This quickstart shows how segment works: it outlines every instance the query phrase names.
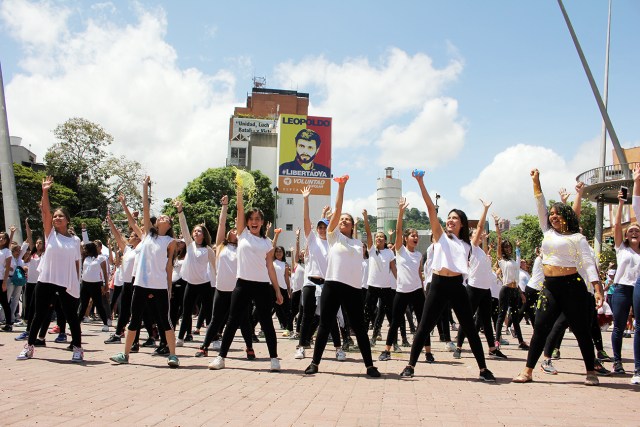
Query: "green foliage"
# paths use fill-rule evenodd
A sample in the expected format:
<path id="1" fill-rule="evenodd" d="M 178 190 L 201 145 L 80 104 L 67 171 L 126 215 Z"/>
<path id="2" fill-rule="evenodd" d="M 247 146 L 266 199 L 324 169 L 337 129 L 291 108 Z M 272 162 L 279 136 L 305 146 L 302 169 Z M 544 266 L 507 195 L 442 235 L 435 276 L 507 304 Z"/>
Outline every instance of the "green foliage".
<path id="1" fill-rule="evenodd" d="M 107 243 L 108 234 L 103 227 L 102 220 L 97 218 L 90 218 L 72 217 L 72 225 L 77 236 L 82 239 L 81 232 L 81 224 L 85 223 L 87 231 L 88 237 L 90 241 L 99 240 L 103 242 L 103 245 Z"/>
<path id="2" fill-rule="evenodd" d="M 182 201 L 186 218 L 190 229 L 192 229 L 194 225 L 204 223 L 214 239 L 217 228 L 218 219 L 220 212 L 220 200 L 226 194 L 229 198 L 229 206 L 226 227 L 230 228 L 235 224 L 236 206 L 235 174 L 232 166 L 222 168 L 211 168 L 203 172 L 199 177 L 188 183 L 178 198 Z M 271 180 L 259 171 L 250 171 L 255 181 L 257 192 L 252 206 L 248 205 L 245 199 L 245 210 L 256 207 L 262 210 L 265 216 L 265 221 L 273 222 L 275 207 L 275 198 L 273 193 Z M 162 212 L 173 217 L 178 217 L 172 199 L 164 199 L 165 205 Z M 179 227 L 176 220 L 176 227 Z"/>
<path id="3" fill-rule="evenodd" d="M 539 221 L 537 215 L 524 214 L 515 218 L 521 221 L 516 225 L 512 226 L 510 230 L 502 233 L 502 238 L 510 240 L 515 248 L 515 244 L 519 239 L 520 243 L 521 257 L 527 260 L 533 260 L 535 257 L 535 248 L 540 246 L 543 238 L 543 234 L 539 224 Z M 489 237 L 491 241 L 496 242 L 496 235 L 495 231 L 492 231 Z M 495 258 L 495 251 L 493 255 Z"/>
<path id="4" fill-rule="evenodd" d="M 589 201 L 583 198 L 581 206 L 580 225 L 582 228 L 582 232 L 585 236 L 588 241 L 593 241 L 595 235 L 596 213 L 596 209 L 594 205 Z"/>

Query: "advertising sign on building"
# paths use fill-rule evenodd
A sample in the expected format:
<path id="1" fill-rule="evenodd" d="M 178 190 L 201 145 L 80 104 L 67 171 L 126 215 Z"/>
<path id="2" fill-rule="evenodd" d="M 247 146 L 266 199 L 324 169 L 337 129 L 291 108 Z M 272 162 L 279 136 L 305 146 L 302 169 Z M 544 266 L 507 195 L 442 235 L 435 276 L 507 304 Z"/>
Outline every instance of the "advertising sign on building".
<path id="1" fill-rule="evenodd" d="M 278 189 L 281 194 L 299 194 L 303 188 L 309 186 L 312 194 L 321 195 L 330 195 L 331 183 L 331 118 L 284 114 L 279 118 L 279 152 Z"/>
<path id="2" fill-rule="evenodd" d="M 233 120 L 231 141 L 249 141 L 251 133 L 270 133 L 274 132 L 274 127 L 275 125 L 274 120 L 264 119 L 258 119 L 234 117 Z"/>

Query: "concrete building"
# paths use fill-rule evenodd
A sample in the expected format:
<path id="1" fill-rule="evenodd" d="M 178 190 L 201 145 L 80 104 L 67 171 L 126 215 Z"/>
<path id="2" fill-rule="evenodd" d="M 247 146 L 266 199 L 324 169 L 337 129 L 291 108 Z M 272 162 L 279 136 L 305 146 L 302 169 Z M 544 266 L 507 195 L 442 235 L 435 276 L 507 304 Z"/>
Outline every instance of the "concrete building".
<path id="1" fill-rule="evenodd" d="M 33 169 L 37 171 L 45 170 L 45 165 L 37 162 L 37 156 L 27 148 L 22 145 L 22 138 L 17 136 L 10 136 L 11 153 L 13 162 Z"/>

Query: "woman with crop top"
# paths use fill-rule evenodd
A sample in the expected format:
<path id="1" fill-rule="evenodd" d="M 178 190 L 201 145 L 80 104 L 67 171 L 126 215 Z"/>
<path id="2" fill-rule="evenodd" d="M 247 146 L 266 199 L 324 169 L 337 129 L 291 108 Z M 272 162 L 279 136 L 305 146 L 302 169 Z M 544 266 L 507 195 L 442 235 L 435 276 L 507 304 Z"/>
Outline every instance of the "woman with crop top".
<path id="1" fill-rule="evenodd" d="M 412 346 L 409 363 L 401 373 L 401 377 L 412 377 L 423 344 L 427 336 L 436 324 L 441 313 L 448 301 L 457 316 L 460 325 L 468 339 L 480 370 L 479 378 L 484 381 L 491 382 L 495 381 L 493 374 L 487 369 L 480 339 L 473 320 L 473 315 L 463 281 L 469 270 L 468 264 L 470 255 L 469 225 L 466 215 L 463 211 L 456 209 L 451 210 L 446 221 L 446 230 L 443 230 L 438 218 L 436 208 L 424 185 L 423 174 L 414 171 L 412 175 L 418 183 L 423 198 L 426 204 L 432 229 L 433 244 L 432 279 L 429 292 L 426 297 L 422 314 Z"/>
<path id="2" fill-rule="evenodd" d="M 211 247 L 211 237 L 206 227 L 202 224 L 195 225 L 191 234 L 183 209 L 183 203 L 177 199 L 174 204 L 178 212 L 181 231 L 185 241 L 187 253 L 181 271 L 182 278 L 187 282 L 182 309 L 182 318 L 176 345 L 181 348 L 184 344 L 185 335 L 191 335 L 192 319 L 193 310 L 198 299 L 202 302 L 201 310 L 212 312 L 213 290 L 211 283 L 210 272 L 215 275 L 215 262 L 216 256 L 214 251 Z"/>
<path id="3" fill-rule="evenodd" d="M 80 239 L 69 232 L 70 218 L 64 208 L 59 208 L 52 212 L 49 200 L 49 191 L 53 185 L 53 178 L 49 176 L 42 181 L 42 189 L 41 210 L 46 249 L 38 266 L 39 274 L 38 281 L 34 293 L 34 318 L 30 330 L 28 341 L 24 348 L 17 358 L 21 360 L 32 358 L 34 351 L 34 345 L 40 328 L 49 314 L 51 304 L 58 299 L 70 328 L 72 336 L 72 361 L 77 362 L 83 361 L 84 352 L 81 346 L 81 330 L 77 312 L 80 293 L 80 264 L 81 260 Z"/>
<path id="4" fill-rule="evenodd" d="M 225 365 L 225 359 L 236 332 L 244 318 L 253 300 L 261 327 L 264 333 L 271 361 L 271 371 L 281 371 L 277 353 L 277 339 L 272 319 L 273 297 L 275 290 L 275 300 L 277 304 L 281 304 L 283 300 L 273 266 L 274 252 L 271 241 L 266 237 L 264 216 L 261 210 L 255 208 L 245 213 L 243 202 L 243 188 L 238 184 L 236 198 L 236 206 L 237 210 L 236 223 L 238 240 L 237 253 L 237 281 L 232 293 L 231 298 L 229 319 L 225 328 L 219 353 L 209 365 L 209 369 L 223 369 Z"/>
<path id="5" fill-rule="evenodd" d="M 615 285 L 610 304 L 613 314 L 613 329 L 611 338 L 614 360 L 613 369 L 616 374 L 625 374 L 621 356 L 623 336 L 631 307 L 635 316 L 635 332 L 633 340 L 634 357 L 635 361 L 634 372 L 631 382 L 633 384 L 640 384 L 640 254 L 640 225 L 636 222 L 630 224 L 623 235 L 622 222 L 622 213 L 624 201 L 618 194 L 619 203 L 614 226 L 614 238 L 616 254 L 617 268 L 614 280 Z M 634 183 L 632 205 L 635 217 L 638 218 L 640 214 L 640 167 L 633 170 Z"/>
<path id="6" fill-rule="evenodd" d="M 489 356 L 498 359 L 506 359 L 507 357 L 498 349 L 494 339 L 493 326 L 491 311 L 492 306 L 491 287 L 495 282 L 491 267 L 491 256 L 483 251 L 480 243 L 486 244 L 486 236 L 484 228 L 487 213 L 491 203 L 485 203 L 481 200 L 483 207 L 483 212 L 476 228 L 473 233 L 471 240 L 471 254 L 469 262 L 469 272 L 466 289 L 472 313 L 477 313 L 476 324 L 482 325 L 484 334 L 489 348 Z M 457 337 L 457 346 L 453 353 L 453 358 L 461 358 L 461 353 L 462 345 L 465 339 L 464 331 L 459 330 Z"/>
<path id="7" fill-rule="evenodd" d="M 357 341 L 366 369 L 367 377 L 380 377 L 380 373 L 373 364 L 370 345 L 364 320 L 363 312 L 364 308 L 361 300 L 363 250 L 361 241 L 353 238 L 354 228 L 354 221 L 352 215 L 342 212 L 344 189 L 349 176 L 344 176 L 339 178 L 334 178 L 338 183 L 338 191 L 336 197 L 335 208 L 327 229 L 327 240 L 330 246 L 328 260 L 326 277 L 321 296 L 320 307 L 320 323 L 315 344 L 312 362 L 305 370 L 305 374 L 310 375 L 318 372 L 318 366 L 327 343 L 328 337 L 340 308 L 346 313 L 350 320 L 351 326 L 355 333 Z"/>
<path id="8" fill-rule="evenodd" d="M 398 204 L 399 208 L 395 234 L 396 236 L 394 248 L 396 255 L 397 286 L 392 305 L 392 320 L 388 331 L 385 350 L 381 352 L 378 360 L 383 361 L 391 359 L 391 351 L 393 344 L 397 342 L 398 329 L 405 320 L 406 310 L 410 303 L 415 308 L 417 318 L 421 319 L 425 296 L 421 279 L 421 269 L 422 255 L 417 249 L 419 236 L 416 229 L 410 228 L 402 230 L 404 212 L 408 206 L 406 198 L 401 198 Z M 430 345 L 424 347 L 427 354 L 431 353 Z"/>
<path id="9" fill-rule="evenodd" d="M 175 352 L 175 333 L 170 319 L 169 298 L 171 293 L 173 260 L 173 255 L 176 245 L 173 235 L 172 222 L 168 215 L 159 215 L 153 225 L 151 221 L 150 210 L 150 200 L 148 193 L 151 181 L 148 175 L 143 181 L 143 223 L 144 227 L 141 234 L 145 234 L 139 246 L 139 253 L 136 267 L 131 306 L 131 320 L 128 326 L 128 332 L 126 336 L 124 352 L 112 356 L 110 360 L 119 364 L 129 363 L 129 354 L 141 324 L 145 308 L 150 305 L 155 313 L 158 330 L 166 335 L 169 352 L 167 363 L 171 368 L 178 368 L 179 360 Z"/>
<path id="10" fill-rule="evenodd" d="M 579 345 L 587 373 L 585 385 L 598 385 L 598 379 L 594 370 L 595 355 L 590 331 L 592 312 L 589 293 L 587 289 L 589 282 L 595 287 L 595 299 L 598 306 L 602 305 L 603 297 L 596 266 L 586 239 L 579 231 L 578 219 L 571 207 L 561 203 L 554 204 L 548 213 L 544 196 L 541 189 L 538 169 L 532 169 L 531 174 L 540 224 L 543 233 L 542 250 L 543 258 L 542 262 L 545 278 L 538 304 L 535 324 L 525 369 L 512 381 L 522 383 L 532 381 L 532 372 L 543 351 L 546 340 L 554 324 L 561 313 L 565 314 Z M 578 271 L 583 273 L 584 280 Z"/>
<path id="11" fill-rule="evenodd" d="M 513 246 L 509 240 L 502 240 L 502 236 L 499 224 L 499 217 L 493 214 L 497 236 L 497 262 L 498 266 L 502 272 L 502 277 L 503 285 L 500 291 L 499 302 L 500 305 L 498 318 L 495 326 L 496 336 L 496 346 L 499 347 L 502 334 L 503 324 L 509 310 L 511 310 L 512 326 L 518 340 L 520 349 L 527 350 L 529 347 L 523 339 L 520 326 L 519 309 L 519 300 L 524 304 L 527 300 L 519 286 L 520 264 L 520 242 L 516 241 L 516 256 L 513 260 Z"/>
<path id="12" fill-rule="evenodd" d="M 84 252 L 83 267 L 81 279 L 80 304 L 78 316 L 82 316 L 86 311 L 89 304 L 89 300 L 92 300 L 103 323 L 103 332 L 108 332 L 109 328 L 107 322 L 108 318 L 102 300 L 102 295 L 108 293 L 107 280 L 107 272 L 106 262 L 100 257 L 98 257 L 98 250 L 96 244 L 92 242 L 89 242 L 84 245 Z"/>

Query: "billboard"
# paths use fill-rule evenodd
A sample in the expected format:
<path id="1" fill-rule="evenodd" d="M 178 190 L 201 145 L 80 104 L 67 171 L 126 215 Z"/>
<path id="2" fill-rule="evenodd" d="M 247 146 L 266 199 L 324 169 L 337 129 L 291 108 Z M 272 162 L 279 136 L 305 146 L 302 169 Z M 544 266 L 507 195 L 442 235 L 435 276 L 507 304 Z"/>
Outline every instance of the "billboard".
<path id="1" fill-rule="evenodd" d="M 258 119 L 234 117 L 232 120 L 232 132 L 230 140 L 233 141 L 249 141 L 251 133 L 259 132 L 260 133 L 270 133 L 274 132 L 274 120 L 266 119 Z"/>
<path id="2" fill-rule="evenodd" d="M 312 194 L 321 195 L 330 195 L 331 185 L 331 118 L 286 114 L 282 114 L 279 119 L 279 134 L 278 189 L 280 194 L 299 194 L 304 187 L 309 186 Z"/>

